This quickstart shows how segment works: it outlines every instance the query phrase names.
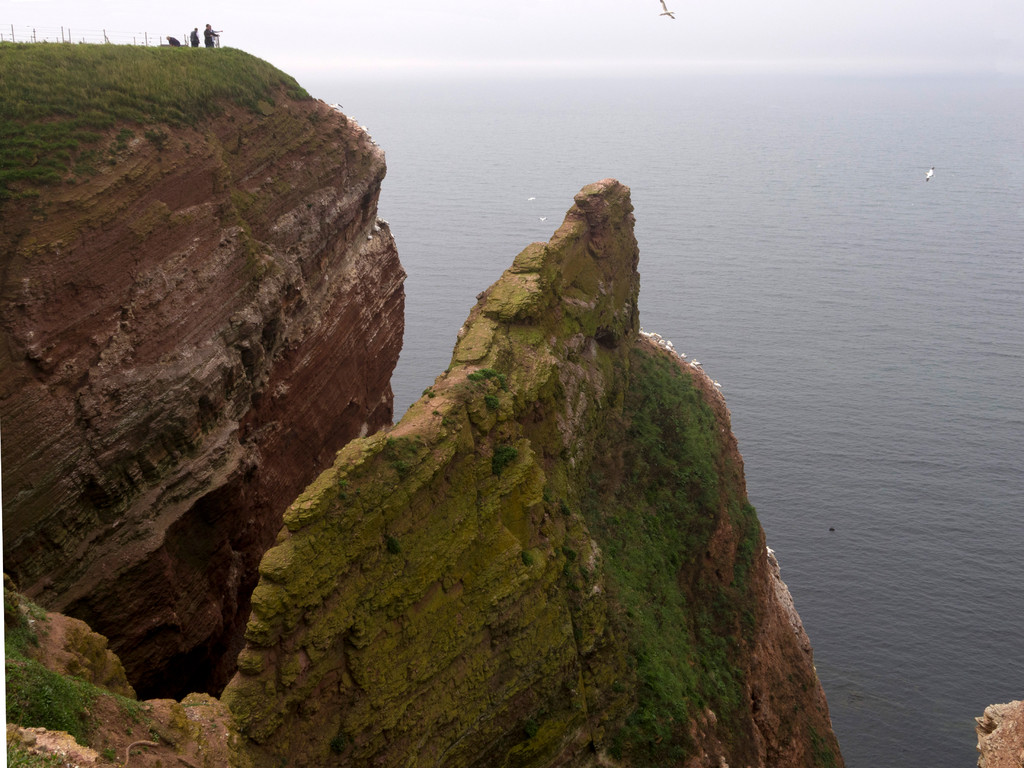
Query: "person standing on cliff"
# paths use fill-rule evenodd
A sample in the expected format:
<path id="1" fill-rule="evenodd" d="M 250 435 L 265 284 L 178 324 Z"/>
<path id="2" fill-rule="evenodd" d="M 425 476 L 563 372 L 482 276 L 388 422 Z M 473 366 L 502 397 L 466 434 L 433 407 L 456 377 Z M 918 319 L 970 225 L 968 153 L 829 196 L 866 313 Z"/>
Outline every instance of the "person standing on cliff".
<path id="1" fill-rule="evenodd" d="M 196 27 L 190 35 L 190 39 L 191 47 L 199 47 L 200 42 L 199 40 L 198 27 Z"/>
<path id="2" fill-rule="evenodd" d="M 215 47 L 215 43 L 219 38 L 219 31 L 214 31 L 211 24 L 207 24 L 204 33 L 205 47 L 210 48 Z"/>

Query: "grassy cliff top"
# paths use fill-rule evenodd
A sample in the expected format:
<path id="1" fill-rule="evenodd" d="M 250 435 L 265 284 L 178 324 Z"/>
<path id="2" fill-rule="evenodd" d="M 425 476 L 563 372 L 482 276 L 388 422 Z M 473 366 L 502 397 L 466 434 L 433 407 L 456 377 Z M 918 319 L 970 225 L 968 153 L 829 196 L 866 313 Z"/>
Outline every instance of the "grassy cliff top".
<path id="1" fill-rule="evenodd" d="M 4 44 L 0 44 L 0 78 L 5 96 L 0 102 L 0 200 L 10 195 L 13 186 L 28 187 L 60 181 L 75 151 L 100 141 L 102 134 L 118 124 L 192 126 L 233 106 L 254 110 L 273 103 L 275 96 L 283 93 L 293 98 L 310 98 L 294 79 L 264 61 L 236 49 L 149 48 L 145 47 L 57 44 Z"/>

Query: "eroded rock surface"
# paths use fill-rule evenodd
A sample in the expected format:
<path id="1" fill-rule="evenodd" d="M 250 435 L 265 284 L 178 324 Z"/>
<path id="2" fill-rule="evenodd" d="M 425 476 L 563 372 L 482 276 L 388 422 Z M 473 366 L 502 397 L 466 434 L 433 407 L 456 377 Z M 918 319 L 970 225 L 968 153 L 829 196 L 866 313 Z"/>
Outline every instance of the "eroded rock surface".
<path id="1" fill-rule="evenodd" d="M 482 296 L 459 333 L 451 364 L 392 430 L 351 442 L 288 509 L 276 544 L 263 558 L 238 672 L 223 695 L 242 733 L 235 759 L 260 766 L 377 765 L 514 766 L 589 765 L 788 766 L 843 765 L 809 649 L 745 492 L 742 463 L 722 396 L 708 377 L 637 333 L 638 255 L 629 190 L 610 178 L 584 188 L 550 242 L 531 244 Z"/>
<path id="2" fill-rule="evenodd" d="M 977 749 L 979 753 L 978 764 L 979 768 L 1020 768 L 1024 763 L 1024 701 L 1014 701 L 1009 703 L 991 705 L 986 708 L 982 717 L 976 718 L 976 730 L 978 738 Z"/>
<path id="3" fill-rule="evenodd" d="M 6 201 L 0 226 L 0 294 L 3 342 L 0 352 L 0 412 L 3 421 L 4 565 L 24 592 L 49 608 L 82 618 L 109 639 L 141 696 L 181 696 L 192 690 L 219 691 L 233 671 L 259 559 L 276 535 L 284 508 L 349 439 L 391 423 L 391 377 L 403 335 L 403 272 L 387 224 L 377 219 L 377 200 L 385 168 L 383 153 L 362 129 L 322 102 L 292 99 L 284 85 L 256 110 L 226 104 L 219 116 L 192 127 L 166 128 L 161 141 L 147 140 L 138 125 L 118 125 L 110 131 L 111 160 L 94 175 L 43 190 L 39 198 Z"/>

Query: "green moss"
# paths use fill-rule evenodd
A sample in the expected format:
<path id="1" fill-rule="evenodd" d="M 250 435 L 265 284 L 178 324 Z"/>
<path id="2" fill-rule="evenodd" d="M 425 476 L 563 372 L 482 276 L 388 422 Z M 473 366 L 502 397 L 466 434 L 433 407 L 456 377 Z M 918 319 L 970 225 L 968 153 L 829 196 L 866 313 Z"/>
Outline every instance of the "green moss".
<path id="1" fill-rule="evenodd" d="M 581 195 L 550 244 L 530 246 L 472 311 L 446 371 L 391 431 L 351 442 L 285 515 L 286 532 L 264 559 L 247 636 L 266 668 L 248 659 L 224 696 L 245 735 L 257 743 L 265 764 L 323 760 L 343 750 L 347 760 L 412 764 L 420 755 L 443 756 L 447 765 L 489 764 L 526 767 L 551 764 L 582 733 L 632 766 L 681 764 L 693 758 L 693 714 L 710 707 L 718 716 L 716 733 L 740 764 L 751 755 L 743 660 L 756 617 L 749 587 L 761 541 L 754 511 L 744 498 L 741 468 L 715 411 L 674 360 L 635 348 L 637 282 L 628 195 L 621 187 L 604 185 L 598 200 Z M 545 312 L 506 310 L 535 289 L 521 275 L 533 275 Z M 716 547 L 714 567 L 706 566 L 712 542 Z M 347 735 L 336 749 L 331 734 Z"/>
<path id="2" fill-rule="evenodd" d="M 465 333 L 461 338 L 456 346 L 453 357 L 454 361 L 461 364 L 472 364 L 484 359 L 490 350 L 498 324 L 488 318 L 480 318 L 466 327 Z"/>
<path id="3" fill-rule="evenodd" d="M 488 315 L 502 322 L 524 321 L 534 319 L 546 305 L 550 299 L 542 289 L 540 276 L 535 274 L 509 274 L 494 287 L 487 299 L 486 308 Z"/>
<path id="4" fill-rule="evenodd" d="M 347 735 L 343 733 L 339 733 L 330 741 L 330 749 L 333 754 L 340 755 L 344 752 L 348 745 L 348 740 Z"/>
<path id="5" fill-rule="evenodd" d="M 545 243 L 532 243 L 517 255 L 510 270 L 512 273 L 535 272 L 540 273 L 544 267 L 547 247 Z"/>

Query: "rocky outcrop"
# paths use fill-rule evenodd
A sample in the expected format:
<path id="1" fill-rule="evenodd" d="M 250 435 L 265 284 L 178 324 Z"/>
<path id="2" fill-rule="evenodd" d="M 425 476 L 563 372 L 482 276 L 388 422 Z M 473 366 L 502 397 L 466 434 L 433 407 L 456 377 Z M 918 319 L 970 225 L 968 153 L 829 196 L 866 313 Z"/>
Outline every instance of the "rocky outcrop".
<path id="1" fill-rule="evenodd" d="M 237 673 L 223 695 L 241 732 L 234 757 L 240 764 L 453 766 L 652 765 L 842 766 L 808 644 L 745 493 L 742 465 L 724 401 L 709 378 L 637 333 L 638 253 L 628 189 L 612 179 L 584 188 L 551 241 L 527 246 L 500 280 L 483 293 L 460 332 L 451 365 L 393 429 L 351 442 L 287 510 L 276 545 L 264 555 Z"/>
<path id="2" fill-rule="evenodd" d="M 976 718 L 976 730 L 978 738 L 977 749 L 979 753 L 978 764 L 979 768 L 1020 768 L 1024 763 L 1024 701 L 1014 701 L 1009 703 L 992 705 L 986 708 L 982 717 Z"/>
<path id="3" fill-rule="evenodd" d="M 108 647 L 108 639 L 93 631 L 85 622 L 49 611 L 42 620 L 35 622 L 37 633 L 37 646 L 28 648 L 26 655 L 30 658 L 37 659 L 50 669 L 60 674 L 73 676 L 126 697 L 135 698 L 135 692 L 129 684 L 121 661 Z"/>
<path id="4" fill-rule="evenodd" d="M 206 694 L 192 693 L 179 702 L 163 699 L 138 702 L 126 681 L 121 661 L 107 649 L 107 639 L 92 631 L 84 622 L 45 610 L 18 595 L 10 581 L 4 578 L 4 635 L 8 761 L 14 764 L 51 764 L 85 766 L 118 764 L 156 768 L 173 763 L 191 766 L 228 766 L 231 716 L 222 702 Z M 32 760 L 31 755 L 43 756 L 45 761 Z"/>
<path id="5" fill-rule="evenodd" d="M 389 229 L 375 214 L 385 158 L 364 131 L 324 103 L 293 96 L 295 83 L 282 74 L 276 87 L 248 107 L 226 102 L 207 118 L 191 126 L 116 124 L 101 140 L 110 162 L 31 197 L 5 201 L 0 236 L 2 323 L 0 414 L 3 423 L 4 565 L 24 592 L 49 608 L 82 618 L 109 639 L 141 696 L 181 696 L 193 690 L 218 692 L 233 672 L 260 558 L 279 531 L 282 511 L 347 441 L 391 423 L 390 377 L 402 343 L 404 276 Z"/>

